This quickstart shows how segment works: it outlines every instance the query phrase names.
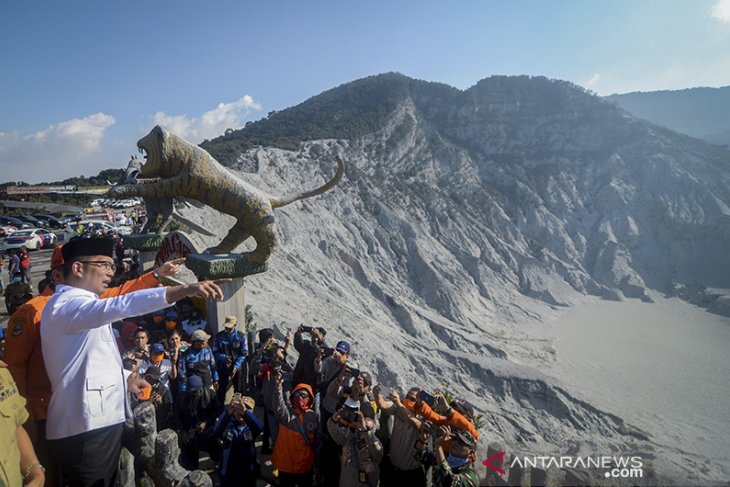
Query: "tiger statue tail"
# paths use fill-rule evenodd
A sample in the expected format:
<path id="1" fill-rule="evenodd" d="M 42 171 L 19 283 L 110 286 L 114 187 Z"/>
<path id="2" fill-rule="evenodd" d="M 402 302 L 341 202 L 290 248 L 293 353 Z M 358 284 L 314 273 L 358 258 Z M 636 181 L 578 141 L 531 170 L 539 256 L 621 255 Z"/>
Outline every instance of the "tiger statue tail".
<path id="1" fill-rule="evenodd" d="M 344 161 L 340 156 L 336 156 L 337 168 L 336 172 L 332 179 L 322 186 L 316 189 L 286 198 L 270 198 L 269 202 L 270 202 L 272 208 L 280 208 L 296 201 L 319 195 L 328 191 L 338 184 L 344 173 Z"/>

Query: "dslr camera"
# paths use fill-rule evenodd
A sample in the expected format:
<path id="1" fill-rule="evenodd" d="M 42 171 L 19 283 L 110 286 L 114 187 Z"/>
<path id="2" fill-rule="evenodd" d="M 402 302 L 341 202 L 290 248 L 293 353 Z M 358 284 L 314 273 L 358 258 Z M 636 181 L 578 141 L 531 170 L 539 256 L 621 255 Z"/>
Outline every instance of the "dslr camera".
<path id="1" fill-rule="evenodd" d="M 340 416 L 340 423 L 350 428 L 355 428 L 357 419 L 356 414 L 359 410 L 359 408 L 352 408 L 344 404 L 339 410 Z"/>

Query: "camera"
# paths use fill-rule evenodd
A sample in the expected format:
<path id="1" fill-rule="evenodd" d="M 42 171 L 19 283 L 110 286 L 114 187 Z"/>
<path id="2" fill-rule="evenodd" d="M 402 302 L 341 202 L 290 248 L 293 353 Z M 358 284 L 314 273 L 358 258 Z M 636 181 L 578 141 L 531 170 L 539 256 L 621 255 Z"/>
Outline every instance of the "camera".
<path id="1" fill-rule="evenodd" d="M 360 370 L 351 366 L 347 365 L 346 368 L 349 373 L 353 378 L 357 378 L 359 376 L 360 372 Z"/>
<path id="2" fill-rule="evenodd" d="M 355 426 L 357 419 L 356 413 L 359 411 L 359 408 L 354 408 L 345 405 L 339 410 L 340 418 L 340 423 L 351 428 Z"/>
<path id="3" fill-rule="evenodd" d="M 300 325 L 300 331 L 305 332 L 310 332 L 314 329 L 312 328 L 314 327 L 305 325 Z"/>
<path id="4" fill-rule="evenodd" d="M 422 390 L 418 392 L 419 396 L 419 399 L 429 405 L 430 408 L 433 409 L 435 405 L 436 401 L 434 396 Z"/>

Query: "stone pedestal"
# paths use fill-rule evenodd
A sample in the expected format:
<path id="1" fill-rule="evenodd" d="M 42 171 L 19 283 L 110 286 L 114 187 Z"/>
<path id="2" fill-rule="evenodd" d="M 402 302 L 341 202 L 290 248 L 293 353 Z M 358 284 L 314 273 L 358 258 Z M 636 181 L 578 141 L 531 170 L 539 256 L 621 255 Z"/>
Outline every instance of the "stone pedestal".
<path id="1" fill-rule="evenodd" d="M 165 235 L 151 234 L 130 234 L 123 237 L 124 244 L 128 248 L 138 251 L 138 259 L 141 273 L 147 272 L 155 267 L 155 259 L 160 247 L 165 239 Z"/>
<path id="2" fill-rule="evenodd" d="M 224 301 L 219 302 L 207 301 L 206 306 L 206 319 L 214 333 L 222 330 L 225 317 L 229 315 L 235 315 L 241 323 L 245 322 L 244 277 L 263 272 L 267 269 L 266 263 L 248 262 L 246 254 L 209 255 L 200 253 L 201 246 L 183 232 L 175 231 L 166 235 L 150 234 L 132 234 L 124 237 L 125 246 L 140 252 L 140 262 L 145 272 L 173 258 L 186 257 L 185 266 L 198 280 L 207 280 L 230 279 L 220 284 L 225 296 Z M 185 282 L 192 282 L 193 276 L 186 276 L 181 272 L 180 281 Z"/>
<path id="3" fill-rule="evenodd" d="M 267 269 L 266 264 L 248 262 L 245 255 L 233 254 L 224 255 L 190 254 L 186 257 L 186 266 L 201 280 L 231 279 L 220 284 L 225 297 L 224 301 L 217 302 L 207 301 L 207 320 L 212 331 L 216 333 L 222 330 L 225 317 L 232 314 L 237 317 L 240 323 L 245 322 L 244 278 L 250 275 L 263 272 Z"/>

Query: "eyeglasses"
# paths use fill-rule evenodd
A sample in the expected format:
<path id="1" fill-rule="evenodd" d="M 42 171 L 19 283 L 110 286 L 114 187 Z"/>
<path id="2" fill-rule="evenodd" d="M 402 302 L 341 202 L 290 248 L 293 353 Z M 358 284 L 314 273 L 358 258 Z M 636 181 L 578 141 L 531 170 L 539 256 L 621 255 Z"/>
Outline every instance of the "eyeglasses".
<path id="1" fill-rule="evenodd" d="M 309 398 L 310 396 L 307 391 L 303 391 L 299 390 L 301 391 L 296 391 L 293 395 L 294 398 Z"/>
<path id="2" fill-rule="evenodd" d="M 79 262 L 86 264 L 91 264 L 100 268 L 107 270 L 115 271 L 117 268 L 116 264 L 106 261 L 88 261 L 80 260 Z"/>

